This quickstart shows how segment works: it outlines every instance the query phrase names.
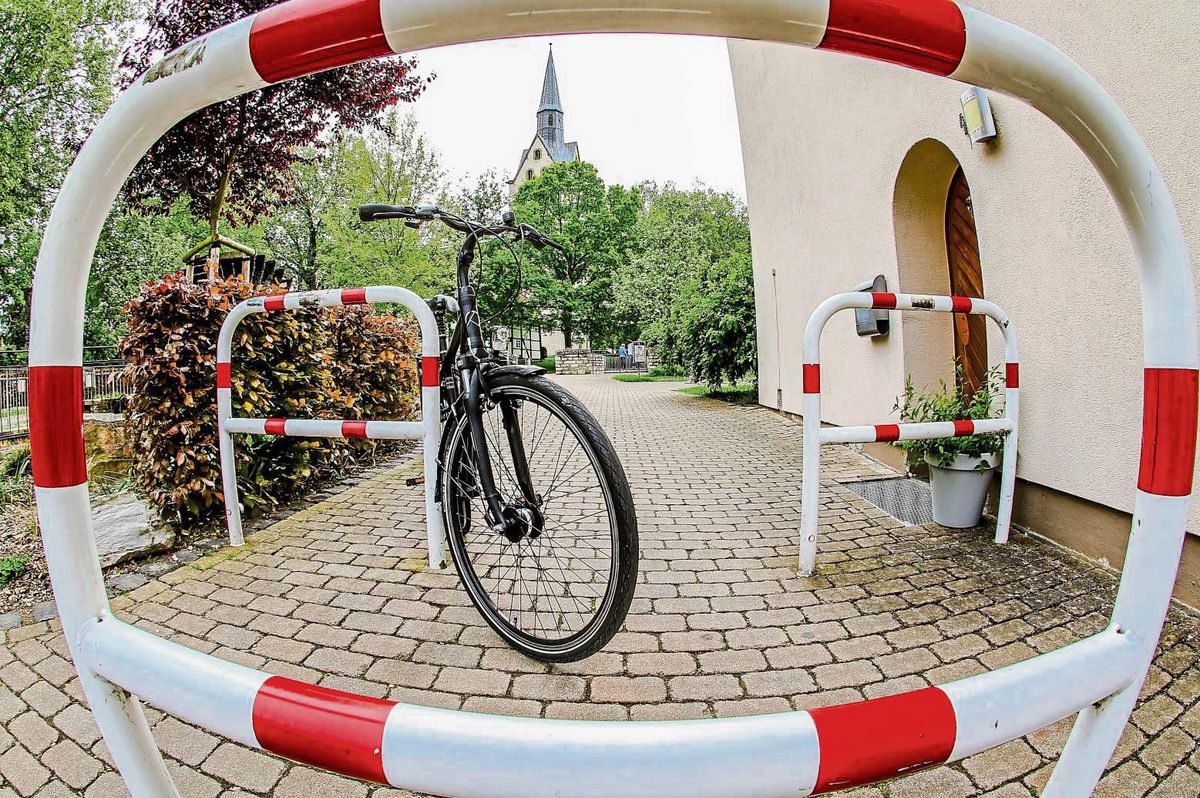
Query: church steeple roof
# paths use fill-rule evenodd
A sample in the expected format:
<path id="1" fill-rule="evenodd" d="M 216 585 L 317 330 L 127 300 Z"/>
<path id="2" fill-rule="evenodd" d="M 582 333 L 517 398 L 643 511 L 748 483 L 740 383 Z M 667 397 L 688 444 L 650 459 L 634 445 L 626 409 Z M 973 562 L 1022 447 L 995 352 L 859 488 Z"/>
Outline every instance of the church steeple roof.
<path id="1" fill-rule="evenodd" d="M 539 109 L 539 113 L 543 111 L 552 110 L 562 112 L 558 83 L 552 48 L 551 44 L 546 68 Z"/>

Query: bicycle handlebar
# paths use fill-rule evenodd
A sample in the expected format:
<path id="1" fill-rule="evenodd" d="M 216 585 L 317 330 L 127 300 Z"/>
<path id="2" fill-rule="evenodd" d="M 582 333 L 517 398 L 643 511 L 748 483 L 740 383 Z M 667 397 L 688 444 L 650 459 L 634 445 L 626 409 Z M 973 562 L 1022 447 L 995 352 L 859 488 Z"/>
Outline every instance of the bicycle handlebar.
<path id="1" fill-rule="evenodd" d="M 400 206 L 377 204 L 367 204 L 358 207 L 359 217 L 362 221 L 367 222 L 390 219 L 401 219 L 419 224 L 429 221 L 437 220 L 457 231 L 470 234 L 479 233 L 498 235 L 509 233 L 516 233 L 521 240 L 527 241 L 539 250 L 548 246 L 561 253 L 565 252 L 565 248 L 528 224 L 488 226 L 467 222 L 443 211 L 435 206 Z"/>

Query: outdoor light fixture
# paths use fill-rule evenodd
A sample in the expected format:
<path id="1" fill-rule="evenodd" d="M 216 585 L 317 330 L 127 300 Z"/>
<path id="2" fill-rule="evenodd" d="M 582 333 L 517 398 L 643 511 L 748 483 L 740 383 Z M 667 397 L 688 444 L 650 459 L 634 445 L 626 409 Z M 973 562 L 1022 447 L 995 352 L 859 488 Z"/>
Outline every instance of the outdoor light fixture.
<path id="1" fill-rule="evenodd" d="M 960 99 L 962 110 L 959 118 L 960 124 L 973 143 L 977 143 L 993 139 L 998 135 L 986 90 L 972 86 L 962 93 Z"/>

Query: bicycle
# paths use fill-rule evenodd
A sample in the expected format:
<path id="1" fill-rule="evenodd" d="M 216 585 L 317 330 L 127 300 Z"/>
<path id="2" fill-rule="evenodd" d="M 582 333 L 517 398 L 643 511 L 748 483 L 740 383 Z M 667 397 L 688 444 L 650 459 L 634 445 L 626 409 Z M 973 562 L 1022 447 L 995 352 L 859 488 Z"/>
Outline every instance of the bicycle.
<path id="1" fill-rule="evenodd" d="M 590 412 L 566 390 L 545 377 L 544 368 L 514 364 L 485 346 L 471 270 L 481 238 L 492 237 L 506 244 L 521 269 L 510 239 L 562 251 L 562 247 L 529 225 L 519 224 L 507 210 L 500 225 L 480 225 L 434 206 L 363 205 L 358 212 L 364 222 L 398 218 L 413 229 L 436 220 L 466 236 L 456 258 L 457 297 L 437 296 L 430 303 L 439 327 L 443 432 L 439 454 L 438 492 L 453 561 L 469 597 L 490 627 L 511 646 L 531 657 L 550 662 L 572 662 L 589 656 L 607 644 L 622 625 L 633 597 L 638 563 L 637 521 L 628 481 L 610 440 Z M 451 335 L 447 336 L 447 316 L 458 315 Z"/>

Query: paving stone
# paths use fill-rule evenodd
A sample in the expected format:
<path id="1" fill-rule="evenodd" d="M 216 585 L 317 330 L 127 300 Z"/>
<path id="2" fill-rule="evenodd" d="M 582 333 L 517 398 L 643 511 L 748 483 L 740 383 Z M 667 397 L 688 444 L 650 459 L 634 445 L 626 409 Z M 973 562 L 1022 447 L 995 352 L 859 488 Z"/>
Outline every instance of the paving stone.
<path id="1" fill-rule="evenodd" d="M 22 796 L 31 796 L 44 784 L 50 779 L 51 773 L 36 760 L 29 752 L 20 746 L 12 746 L 0 756 L 0 773 L 9 784 Z"/>
<path id="2" fill-rule="evenodd" d="M 271 790 L 279 780 L 284 770 L 284 764 L 275 758 L 228 743 L 223 743 L 204 761 L 202 768 L 205 772 L 241 788 L 261 793 Z"/>
<path id="3" fill-rule="evenodd" d="M 207 732 L 181 722 L 171 717 L 166 717 L 154 727 L 154 736 L 160 748 L 168 755 L 188 765 L 199 765 L 216 748 L 220 741 L 217 737 Z"/>
<path id="4" fill-rule="evenodd" d="M 31 612 L 32 617 L 35 622 L 44 621 L 48 621 L 57 617 L 57 607 L 54 601 L 48 601 L 33 605 Z"/>
<path id="5" fill-rule="evenodd" d="M 82 790 L 98 776 L 102 769 L 101 763 L 70 740 L 65 740 L 53 746 L 42 754 L 41 763 L 52 771 L 57 778 L 76 790 Z"/>
<path id="6" fill-rule="evenodd" d="M 367 794 L 367 786 L 358 782 L 305 767 L 293 767 L 278 784 L 273 792 L 274 798 L 314 798 L 318 796 L 337 796 L 341 798 L 364 798 Z"/>

